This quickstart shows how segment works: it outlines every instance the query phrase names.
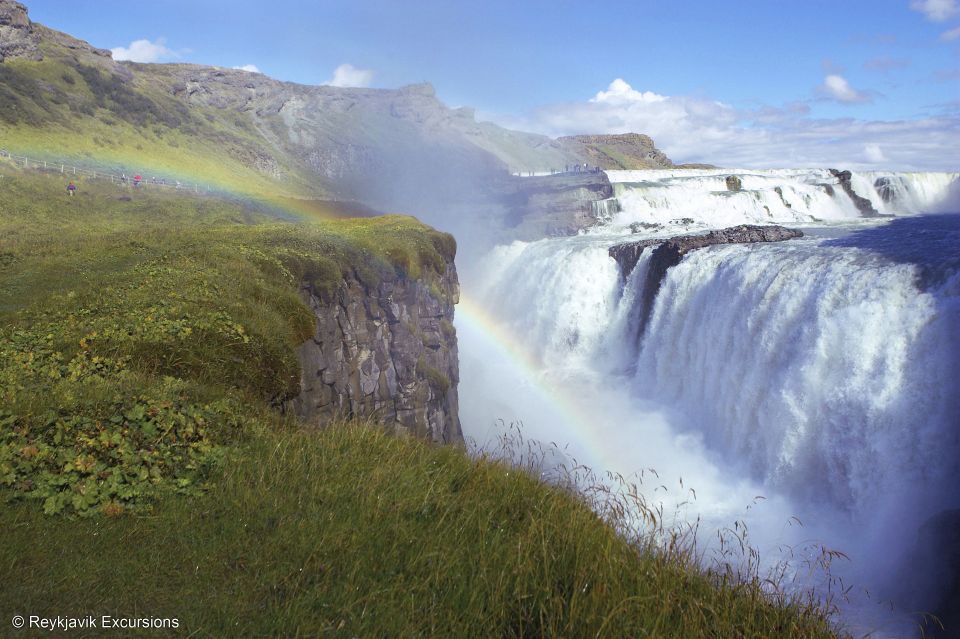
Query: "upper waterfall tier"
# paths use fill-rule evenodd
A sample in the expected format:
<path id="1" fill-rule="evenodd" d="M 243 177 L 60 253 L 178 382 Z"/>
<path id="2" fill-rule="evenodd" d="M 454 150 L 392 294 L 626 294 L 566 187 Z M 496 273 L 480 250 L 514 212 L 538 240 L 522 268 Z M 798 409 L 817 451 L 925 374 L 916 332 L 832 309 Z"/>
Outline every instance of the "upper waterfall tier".
<path id="1" fill-rule="evenodd" d="M 847 172 L 826 169 L 732 170 L 691 170 L 607 171 L 620 212 L 608 220 L 613 227 L 640 229 L 655 225 L 674 227 L 720 227 L 746 223 L 774 223 L 805 224 L 844 221 L 873 216 L 909 215 L 960 208 L 960 173 Z"/>

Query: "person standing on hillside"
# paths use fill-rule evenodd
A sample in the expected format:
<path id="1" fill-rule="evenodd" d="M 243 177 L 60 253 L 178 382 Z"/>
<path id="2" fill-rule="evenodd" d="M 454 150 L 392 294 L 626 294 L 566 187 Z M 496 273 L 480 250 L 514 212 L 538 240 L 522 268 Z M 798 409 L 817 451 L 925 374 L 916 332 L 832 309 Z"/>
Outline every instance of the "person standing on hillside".
<path id="1" fill-rule="evenodd" d="M 67 189 L 69 196 L 73 196 L 76 192 L 77 188 L 74 182 L 70 181 L 67 187 Z"/>

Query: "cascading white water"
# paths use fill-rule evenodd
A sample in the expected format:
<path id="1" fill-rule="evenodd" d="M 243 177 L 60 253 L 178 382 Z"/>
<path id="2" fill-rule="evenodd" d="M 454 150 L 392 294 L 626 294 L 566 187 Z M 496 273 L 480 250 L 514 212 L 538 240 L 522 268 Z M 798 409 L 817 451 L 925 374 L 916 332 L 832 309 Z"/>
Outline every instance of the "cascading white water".
<path id="1" fill-rule="evenodd" d="M 608 176 L 614 186 L 615 198 L 623 212 L 614 218 L 613 225 L 623 227 L 632 224 L 656 224 L 672 227 L 716 227 L 747 223 L 775 223 L 808 224 L 849 221 L 861 217 L 861 212 L 843 189 L 838 179 L 828 169 L 792 170 L 695 170 L 609 171 Z M 869 201 L 878 214 L 887 215 L 936 211 L 950 184 L 960 178 L 960 173 L 874 173 L 852 173 L 850 182 L 857 195 Z M 735 190 L 729 190 L 728 177 L 736 178 Z"/>
<path id="2" fill-rule="evenodd" d="M 820 246 L 815 240 L 782 245 L 717 247 L 695 252 L 669 272 L 659 292 L 639 357 L 637 389 L 653 391 L 660 400 L 684 405 L 690 427 L 704 434 L 709 446 L 740 462 L 767 484 L 808 499 L 828 501 L 858 514 L 890 505 L 892 495 L 900 495 L 910 502 L 899 505 L 916 521 L 943 507 L 944 489 L 958 478 L 956 415 L 950 415 L 958 389 L 956 364 L 948 347 L 957 333 L 957 319 L 941 306 L 947 302 L 932 292 L 916 290 L 916 266 L 892 263 L 862 250 Z"/>
<path id="3" fill-rule="evenodd" d="M 580 460 L 626 474 L 651 465 L 696 487 L 700 497 L 692 515 L 719 527 L 739 517 L 753 494 L 770 497 L 765 516 L 753 519 L 754 541 L 768 554 L 779 544 L 814 538 L 852 555 L 843 575 L 885 597 L 900 598 L 907 573 L 913 590 L 926 587 L 922 565 L 903 572 L 920 526 L 939 511 L 958 507 L 960 443 L 960 216 L 945 216 L 930 227 L 925 217 L 898 219 L 887 226 L 864 220 L 829 171 L 737 171 L 743 190 L 727 191 L 725 171 L 611 172 L 621 209 L 609 223 L 584 235 L 497 247 L 467 285 L 541 364 L 539 384 L 590 416 L 565 430 L 554 407 L 537 406 L 518 381 L 498 373 L 478 382 L 480 368 L 492 365 L 470 357 L 470 337 L 466 341 L 461 396 L 497 394 L 507 414 L 489 415 L 479 403 L 464 402 L 464 427 L 473 436 L 494 417 L 519 418 L 532 425 L 534 437 L 571 444 Z M 666 274 L 640 340 L 639 304 L 651 249 L 647 249 L 625 282 L 607 251 L 611 245 L 639 237 L 628 230 L 632 222 L 665 225 L 654 231 L 663 236 L 676 227 L 719 227 L 761 221 L 802 222 L 814 236 L 778 244 L 716 246 L 692 252 Z M 854 174 L 850 183 L 882 213 L 915 213 L 936 208 L 959 174 L 885 174 Z M 792 513 L 808 522 L 803 533 L 783 528 Z M 819 219 L 848 225 L 821 232 L 813 225 Z M 876 621 L 862 610 L 851 614 L 869 629 Z M 887 626 L 888 636 L 908 636 L 904 626 Z M 898 609 L 924 605 L 922 596 Z M 833 195 L 820 184 L 833 180 Z M 538 410 L 551 419 L 537 424 Z M 687 216 L 695 222 L 670 223 Z"/>

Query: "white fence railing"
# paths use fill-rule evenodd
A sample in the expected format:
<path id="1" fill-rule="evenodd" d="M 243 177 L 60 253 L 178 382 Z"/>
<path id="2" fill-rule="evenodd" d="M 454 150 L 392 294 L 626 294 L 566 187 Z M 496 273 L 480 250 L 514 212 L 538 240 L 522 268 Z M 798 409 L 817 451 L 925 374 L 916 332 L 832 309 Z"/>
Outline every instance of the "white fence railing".
<path id="1" fill-rule="evenodd" d="M 68 179 L 72 177 L 82 177 L 86 179 L 108 180 L 121 186 L 152 187 L 187 190 L 197 193 L 206 193 L 210 191 L 208 186 L 197 183 L 186 183 L 173 179 L 153 176 L 143 177 L 143 172 L 133 172 L 129 175 L 124 171 L 90 169 L 73 165 L 61 160 L 43 160 L 14 154 L 4 149 L 0 149 L 0 159 L 5 159 L 26 169 L 32 169 L 58 173 Z M 134 177 L 138 175 L 142 178 L 135 184 Z"/>

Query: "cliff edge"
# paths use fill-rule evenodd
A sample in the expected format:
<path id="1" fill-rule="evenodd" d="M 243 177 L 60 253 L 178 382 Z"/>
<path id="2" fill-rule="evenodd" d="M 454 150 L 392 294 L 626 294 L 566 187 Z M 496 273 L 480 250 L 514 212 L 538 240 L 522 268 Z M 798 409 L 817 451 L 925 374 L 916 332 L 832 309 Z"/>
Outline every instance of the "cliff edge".
<path id="1" fill-rule="evenodd" d="M 431 282 L 399 276 L 386 278 L 374 285 L 366 284 L 354 274 L 347 275 L 333 299 L 327 300 L 307 283 L 302 288 L 302 296 L 316 317 L 316 328 L 313 336 L 298 347 L 297 354 L 301 367 L 300 394 L 288 404 L 298 416 L 313 424 L 325 423 L 339 417 L 371 417 L 400 432 L 442 443 L 463 444 L 463 438 L 458 415 L 458 363 L 456 333 L 453 325 L 454 305 L 459 301 L 459 283 L 452 258 L 441 274 Z"/>

